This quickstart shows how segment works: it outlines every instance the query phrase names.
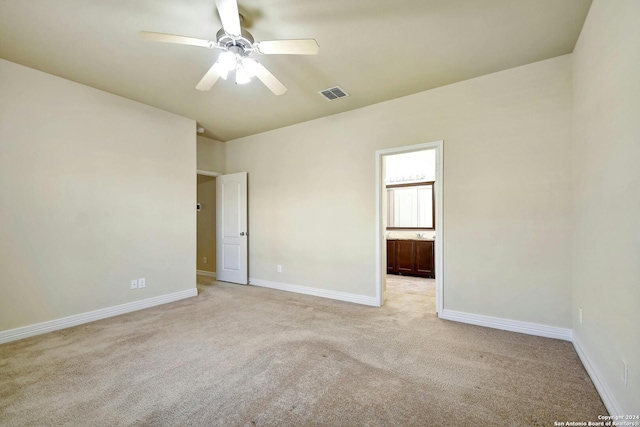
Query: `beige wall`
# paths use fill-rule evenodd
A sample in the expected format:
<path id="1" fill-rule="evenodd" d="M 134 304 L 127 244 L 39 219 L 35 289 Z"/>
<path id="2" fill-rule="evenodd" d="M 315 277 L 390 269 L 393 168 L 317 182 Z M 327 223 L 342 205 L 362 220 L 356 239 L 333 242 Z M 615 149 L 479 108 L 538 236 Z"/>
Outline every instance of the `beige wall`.
<path id="1" fill-rule="evenodd" d="M 197 196 L 198 203 L 201 203 L 201 210 L 197 214 L 197 269 L 203 271 L 216 272 L 216 178 L 202 175 L 198 175 Z M 204 262 L 204 257 L 207 257 L 207 263 Z"/>
<path id="2" fill-rule="evenodd" d="M 6 330 L 171 293 L 195 288 L 195 174 L 196 160 L 195 123 L 191 120 L 0 59 L 0 290 L 0 330 Z M 146 289 L 130 291 L 130 279 L 146 278 Z"/>
<path id="3" fill-rule="evenodd" d="M 570 220 L 571 56 L 564 56 L 332 116 L 236 140 L 226 143 L 226 172 L 248 171 L 249 177 L 250 278 L 340 291 L 369 296 L 375 296 L 375 150 L 444 140 L 444 305 L 446 309 L 563 327 L 571 327 Z M 276 264 L 284 265 L 283 273 L 276 273 Z"/>
<path id="4" fill-rule="evenodd" d="M 620 406 L 623 414 L 640 414 L 640 111 L 640 2 L 634 0 L 596 1 L 592 5 L 574 53 L 574 181 L 573 304 L 573 321 L 574 333 Z M 625 387 L 622 380 L 622 359 L 629 364 L 629 385 Z M 583 324 L 577 319 L 580 306 L 583 310 Z"/>
<path id="5" fill-rule="evenodd" d="M 197 136 L 197 169 L 212 172 L 224 173 L 225 167 L 225 143 L 201 136 Z"/>

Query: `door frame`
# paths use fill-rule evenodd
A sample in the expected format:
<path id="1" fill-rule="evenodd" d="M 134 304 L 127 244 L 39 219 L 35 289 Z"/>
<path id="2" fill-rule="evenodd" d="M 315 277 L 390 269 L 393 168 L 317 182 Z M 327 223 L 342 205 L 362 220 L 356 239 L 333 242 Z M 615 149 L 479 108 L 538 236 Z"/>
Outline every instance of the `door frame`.
<path id="1" fill-rule="evenodd" d="M 200 175 L 213 177 L 217 177 L 223 174 L 216 172 L 197 169 L 196 172 L 197 175 Z"/>
<path id="2" fill-rule="evenodd" d="M 376 299 L 380 307 L 384 304 L 384 296 L 383 287 L 386 282 L 386 202 L 386 196 L 384 179 L 383 158 L 390 155 L 407 153 L 432 149 L 436 150 L 435 212 L 436 216 L 435 249 L 436 309 L 439 318 L 443 314 L 444 288 L 443 257 L 443 232 L 445 224 L 443 216 L 443 140 L 407 146 L 397 147 L 379 150 L 375 151 L 376 185 L 376 247 L 375 254 Z"/>

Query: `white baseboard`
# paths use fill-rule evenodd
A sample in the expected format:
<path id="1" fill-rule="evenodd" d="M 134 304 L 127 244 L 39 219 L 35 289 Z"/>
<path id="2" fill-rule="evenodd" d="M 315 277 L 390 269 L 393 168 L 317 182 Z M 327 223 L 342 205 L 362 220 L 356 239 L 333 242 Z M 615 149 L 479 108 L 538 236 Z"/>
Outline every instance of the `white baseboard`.
<path id="1" fill-rule="evenodd" d="M 187 290 L 181 291 L 115 306 L 53 320 L 0 332 L 0 344 L 9 342 L 74 326 L 147 308 L 180 300 L 198 295 L 197 287 Z"/>
<path id="2" fill-rule="evenodd" d="M 615 398 L 600 372 L 591 361 L 587 354 L 583 345 L 578 337 L 574 335 L 573 340 L 573 345 L 581 361 L 598 392 L 606 408 L 610 415 L 620 415 L 625 414 Z"/>
<path id="3" fill-rule="evenodd" d="M 199 275 L 207 276 L 209 277 L 216 278 L 216 272 L 212 272 L 203 270 L 196 270 L 196 273 Z"/>
<path id="4" fill-rule="evenodd" d="M 249 284 L 256 286 L 263 287 L 285 291 L 337 300 L 344 301 L 371 306 L 379 306 L 377 299 L 375 297 L 371 297 L 337 291 L 308 287 L 283 283 L 275 282 L 252 278 L 249 278 Z"/>
<path id="5" fill-rule="evenodd" d="M 568 341 L 572 341 L 572 330 L 570 329 L 519 321 L 461 312 L 444 309 L 439 317 L 443 319 L 492 328 L 538 336 L 559 339 Z"/>

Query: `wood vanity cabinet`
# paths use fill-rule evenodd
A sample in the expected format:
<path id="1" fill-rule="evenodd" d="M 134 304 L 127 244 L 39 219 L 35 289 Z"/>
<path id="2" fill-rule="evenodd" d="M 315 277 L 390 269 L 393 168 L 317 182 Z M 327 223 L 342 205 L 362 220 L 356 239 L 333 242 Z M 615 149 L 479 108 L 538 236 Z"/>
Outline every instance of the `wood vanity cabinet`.
<path id="1" fill-rule="evenodd" d="M 415 241 L 415 273 L 418 275 L 428 277 L 435 277 L 434 248 L 434 241 Z"/>
<path id="2" fill-rule="evenodd" d="M 406 274 L 410 275 L 415 273 L 415 246 L 414 241 L 408 240 L 396 240 L 396 274 Z"/>
<path id="3" fill-rule="evenodd" d="M 387 274 L 393 274 L 397 271 L 396 264 L 396 240 L 387 240 Z"/>
<path id="4" fill-rule="evenodd" d="M 415 240 L 391 239 L 387 241 L 387 273 L 425 277 L 435 277 L 434 258 L 434 242 L 427 240 Z"/>

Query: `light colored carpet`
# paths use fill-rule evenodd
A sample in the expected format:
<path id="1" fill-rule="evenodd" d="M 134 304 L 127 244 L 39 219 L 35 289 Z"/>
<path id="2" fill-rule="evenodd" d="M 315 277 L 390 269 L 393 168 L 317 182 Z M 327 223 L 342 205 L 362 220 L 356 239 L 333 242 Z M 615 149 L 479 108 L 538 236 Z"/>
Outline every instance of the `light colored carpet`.
<path id="1" fill-rule="evenodd" d="M 606 411 L 570 343 L 444 321 L 393 295 L 385 307 L 375 308 L 261 288 L 221 283 L 200 276 L 198 297 L 10 343 L 0 346 L 0 424 L 4 426 L 43 425 L 92 426 L 453 426 L 552 426 L 554 421 L 593 420 Z"/>
<path id="2" fill-rule="evenodd" d="M 414 313 L 417 315 L 422 315 L 427 313 L 436 314 L 435 290 L 435 279 L 430 279 L 417 277 L 396 275 L 387 275 L 387 299 L 385 302 L 390 308 L 407 313 Z"/>

